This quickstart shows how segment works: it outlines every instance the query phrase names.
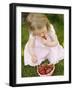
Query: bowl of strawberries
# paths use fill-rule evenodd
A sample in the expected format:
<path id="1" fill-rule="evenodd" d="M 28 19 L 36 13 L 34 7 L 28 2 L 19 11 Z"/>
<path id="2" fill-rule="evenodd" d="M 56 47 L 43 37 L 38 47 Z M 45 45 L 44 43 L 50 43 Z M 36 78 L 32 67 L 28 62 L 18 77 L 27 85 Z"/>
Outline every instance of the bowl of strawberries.
<path id="1" fill-rule="evenodd" d="M 52 76 L 52 74 L 53 74 L 55 69 L 55 65 L 53 64 L 41 64 L 43 65 L 39 65 L 37 68 L 37 72 L 39 76 Z"/>

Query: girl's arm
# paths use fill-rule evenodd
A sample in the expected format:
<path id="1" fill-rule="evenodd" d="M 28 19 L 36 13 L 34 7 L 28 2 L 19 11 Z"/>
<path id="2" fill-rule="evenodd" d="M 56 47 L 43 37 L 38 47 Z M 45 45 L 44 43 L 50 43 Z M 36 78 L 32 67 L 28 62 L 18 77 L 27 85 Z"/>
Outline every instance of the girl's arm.
<path id="1" fill-rule="evenodd" d="M 57 45 L 58 44 L 58 40 L 56 39 L 52 41 L 50 41 L 46 40 L 48 41 L 44 44 L 50 47 L 53 47 Z"/>
<path id="2" fill-rule="evenodd" d="M 52 37 L 50 38 L 53 40 L 49 40 L 48 35 L 46 35 L 47 39 L 47 46 L 48 46 L 52 47 L 57 45 L 58 44 L 58 40 L 56 34 L 54 33 L 52 33 Z"/>
<path id="3" fill-rule="evenodd" d="M 50 24 L 50 35 L 49 33 L 51 40 L 49 40 L 48 34 L 45 34 L 45 36 L 47 39 L 47 41 L 45 41 L 45 45 L 49 46 L 50 47 L 56 46 L 58 43 L 58 39 L 54 28 L 52 24 Z"/>
<path id="4" fill-rule="evenodd" d="M 42 43 L 47 46 L 49 47 L 53 47 L 57 45 L 58 43 L 58 41 L 56 36 L 55 34 L 54 39 L 50 40 L 49 39 L 50 38 L 46 37 L 47 39 L 41 38 Z"/>
<path id="5" fill-rule="evenodd" d="M 53 47 L 53 46 L 56 46 L 58 44 L 58 39 L 57 39 L 57 36 L 55 30 L 52 24 L 50 24 L 50 26 L 51 28 L 50 28 L 49 36 L 48 36 L 48 34 L 45 34 L 46 40 L 44 39 L 43 38 L 41 39 L 42 41 L 46 46 Z M 51 40 L 49 38 L 51 38 Z M 50 37 L 49 36 L 50 36 Z"/>

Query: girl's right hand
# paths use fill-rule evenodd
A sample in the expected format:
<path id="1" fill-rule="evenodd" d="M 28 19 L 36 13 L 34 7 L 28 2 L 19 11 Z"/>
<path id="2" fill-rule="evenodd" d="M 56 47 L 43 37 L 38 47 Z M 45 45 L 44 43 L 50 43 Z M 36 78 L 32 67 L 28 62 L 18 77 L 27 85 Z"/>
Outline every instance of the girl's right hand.
<path id="1" fill-rule="evenodd" d="M 38 56 L 34 55 L 32 57 L 32 62 L 35 63 L 37 62 L 37 57 Z"/>

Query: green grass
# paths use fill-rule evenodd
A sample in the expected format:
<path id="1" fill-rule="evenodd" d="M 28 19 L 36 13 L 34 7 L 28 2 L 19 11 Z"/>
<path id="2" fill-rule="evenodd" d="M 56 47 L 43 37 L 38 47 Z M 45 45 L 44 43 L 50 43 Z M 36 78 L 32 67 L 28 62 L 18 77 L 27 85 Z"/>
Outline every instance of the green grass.
<path id="1" fill-rule="evenodd" d="M 54 76 L 59 75 L 64 75 L 64 60 L 62 60 L 57 64 L 55 66 L 55 70 L 53 75 L 56 75 Z"/>
<path id="2" fill-rule="evenodd" d="M 23 62 L 22 64 L 22 77 L 32 77 L 36 76 L 34 77 L 38 76 L 37 71 L 37 66 L 33 67 L 28 65 L 25 66 Z M 53 76 L 58 76 L 56 75 L 60 76 L 58 75 L 64 75 L 64 61 L 62 60 L 57 64 L 55 66 L 55 70 Z M 41 62 L 44 63 L 49 63 L 48 60 L 43 61 L 45 62 Z"/>
<path id="3" fill-rule="evenodd" d="M 21 50 L 21 58 L 22 56 L 21 65 L 21 76 L 24 77 L 33 77 L 38 76 L 37 71 L 37 67 L 36 66 L 34 67 L 28 65 L 24 65 L 24 48 L 27 41 L 29 37 L 29 35 L 27 29 L 28 29 L 26 23 L 27 22 L 22 22 L 22 26 L 21 39 L 21 47 L 22 45 Z M 63 18 L 64 16 L 60 14 L 55 15 L 57 14 L 50 14 L 48 15 L 46 14 L 48 17 L 51 23 L 53 24 L 57 34 L 58 38 L 59 41 L 62 46 L 64 47 L 64 20 L 63 22 L 64 19 Z M 53 75 L 55 76 L 60 75 L 64 75 L 64 60 L 62 60 L 57 64 L 55 66 L 55 70 Z M 49 63 L 48 60 L 43 61 L 45 62 L 41 62 L 44 63 Z"/>

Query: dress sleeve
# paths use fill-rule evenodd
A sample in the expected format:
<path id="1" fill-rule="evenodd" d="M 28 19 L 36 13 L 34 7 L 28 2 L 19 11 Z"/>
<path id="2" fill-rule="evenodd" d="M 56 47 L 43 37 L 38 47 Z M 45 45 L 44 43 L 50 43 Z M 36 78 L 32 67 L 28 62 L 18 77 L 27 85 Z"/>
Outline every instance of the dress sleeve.
<path id="1" fill-rule="evenodd" d="M 58 39 L 54 28 L 52 24 L 51 23 L 50 28 L 49 35 L 52 40 L 57 40 L 58 42 Z"/>
<path id="2" fill-rule="evenodd" d="M 33 37 L 32 32 L 29 32 L 29 39 L 33 39 Z"/>

